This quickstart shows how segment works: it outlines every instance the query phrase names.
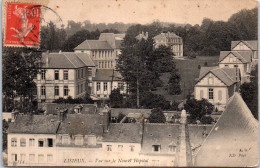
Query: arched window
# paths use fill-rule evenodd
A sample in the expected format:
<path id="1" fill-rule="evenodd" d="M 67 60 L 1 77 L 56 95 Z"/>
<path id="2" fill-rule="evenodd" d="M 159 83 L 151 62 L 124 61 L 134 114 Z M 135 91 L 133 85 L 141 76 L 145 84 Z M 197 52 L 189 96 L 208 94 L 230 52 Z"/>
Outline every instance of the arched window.
<path id="1" fill-rule="evenodd" d="M 26 139 L 22 138 L 20 140 L 20 145 L 21 147 L 25 147 L 26 145 Z"/>

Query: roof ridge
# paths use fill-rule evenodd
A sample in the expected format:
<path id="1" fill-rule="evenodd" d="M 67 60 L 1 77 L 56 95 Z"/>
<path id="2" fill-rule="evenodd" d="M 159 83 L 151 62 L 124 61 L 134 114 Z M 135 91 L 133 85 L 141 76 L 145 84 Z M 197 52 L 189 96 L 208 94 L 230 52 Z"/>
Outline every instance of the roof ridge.
<path id="1" fill-rule="evenodd" d="M 242 58 L 245 62 L 247 62 L 244 57 L 239 53 L 241 52 L 236 51 Z"/>
<path id="2" fill-rule="evenodd" d="M 76 68 L 75 64 L 71 61 L 65 53 L 62 53 L 67 59 L 74 67 L 75 68 Z"/>
<path id="3" fill-rule="evenodd" d="M 86 67 L 87 65 L 78 55 L 78 53 L 75 53 L 75 54 L 79 59 L 81 61 L 85 64 Z M 87 56 L 88 56 L 88 55 L 87 54 Z"/>

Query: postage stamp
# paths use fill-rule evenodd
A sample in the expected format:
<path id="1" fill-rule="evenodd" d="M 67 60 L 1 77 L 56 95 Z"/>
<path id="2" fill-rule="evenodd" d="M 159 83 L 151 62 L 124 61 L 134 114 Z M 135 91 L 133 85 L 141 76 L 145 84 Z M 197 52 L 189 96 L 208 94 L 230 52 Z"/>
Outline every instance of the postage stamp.
<path id="1" fill-rule="evenodd" d="M 38 47 L 40 43 L 39 44 L 40 36 L 40 14 L 41 6 L 36 4 L 16 3 L 7 3 L 6 14 L 6 20 L 5 35 L 4 46 L 11 46 L 24 47 L 22 46 L 31 47 Z"/>

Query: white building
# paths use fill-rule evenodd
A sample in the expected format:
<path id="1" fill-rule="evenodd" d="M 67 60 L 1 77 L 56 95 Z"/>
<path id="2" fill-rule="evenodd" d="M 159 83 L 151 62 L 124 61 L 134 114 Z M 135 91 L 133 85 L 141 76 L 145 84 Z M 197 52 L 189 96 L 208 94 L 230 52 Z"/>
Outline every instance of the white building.
<path id="1" fill-rule="evenodd" d="M 83 53 L 63 52 L 57 53 L 43 53 L 42 58 L 43 65 L 42 66 L 41 71 L 37 76 L 35 80 L 37 87 L 37 96 L 38 102 L 51 102 L 60 97 L 65 98 L 69 96 L 73 98 L 83 97 L 87 92 L 89 85 L 91 88 L 92 72 L 92 68 L 96 67 L 91 59 L 88 54 Z"/>
<path id="2" fill-rule="evenodd" d="M 221 111 L 223 111 L 224 110 L 228 100 L 238 89 L 238 88 L 240 81 L 240 76 L 239 69 L 237 68 L 231 68 L 223 67 L 225 68 L 211 67 L 201 67 L 199 78 L 195 86 L 194 91 L 194 95 L 196 100 L 206 99 Z"/>

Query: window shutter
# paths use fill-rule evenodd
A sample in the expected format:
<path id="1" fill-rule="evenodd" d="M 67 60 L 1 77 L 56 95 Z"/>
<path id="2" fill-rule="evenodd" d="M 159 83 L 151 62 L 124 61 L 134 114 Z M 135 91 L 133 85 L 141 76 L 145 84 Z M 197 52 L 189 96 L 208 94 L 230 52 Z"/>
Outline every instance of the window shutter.
<path id="1" fill-rule="evenodd" d="M 222 91 L 220 89 L 218 92 L 218 100 L 221 101 L 222 99 Z"/>

